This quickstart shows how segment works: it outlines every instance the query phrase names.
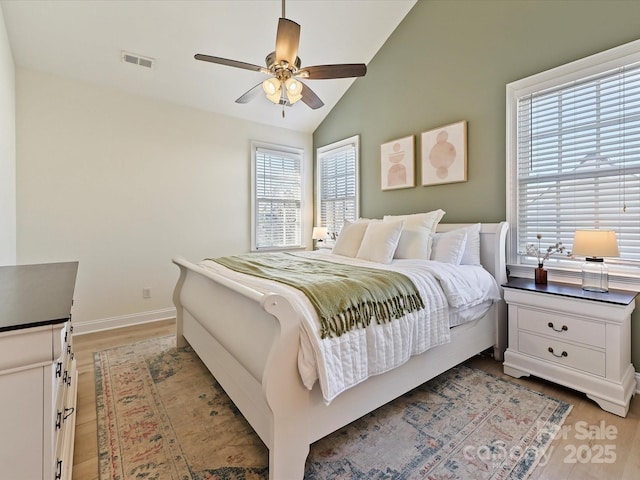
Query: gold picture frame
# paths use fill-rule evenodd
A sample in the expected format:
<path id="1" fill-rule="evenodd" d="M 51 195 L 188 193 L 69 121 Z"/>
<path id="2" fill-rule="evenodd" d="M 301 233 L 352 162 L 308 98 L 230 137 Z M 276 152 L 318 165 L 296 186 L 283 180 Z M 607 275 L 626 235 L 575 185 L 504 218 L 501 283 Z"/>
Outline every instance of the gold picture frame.
<path id="1" fill-rule="evenodd" d="M 467 148 L 466 144 L 467 128 L 467 121 L 461 121 L 421 133 L 421 167 L 422 185 L 426 186 L 467 181 Z"/>
<path id="2" fill-rule="evenodd" d="M 391 190 L 415 187 L 415 144 L 414 135 L 410 135 L 381 145 L 381 190 Z"/>

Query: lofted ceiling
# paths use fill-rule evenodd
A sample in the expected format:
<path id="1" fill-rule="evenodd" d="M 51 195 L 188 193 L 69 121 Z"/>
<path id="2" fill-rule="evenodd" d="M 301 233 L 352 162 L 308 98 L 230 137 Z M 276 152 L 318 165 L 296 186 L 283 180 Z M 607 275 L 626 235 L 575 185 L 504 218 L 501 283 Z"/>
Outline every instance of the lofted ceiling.
<path id="1" fill-rule="evenodd" d="M 194 60 L 194 54 L 199 53 L 237 60 L 262 66 L 268 53 L 274 50 L 278 19 L 282 13 L 282 2 L 277 0 L 0 0 L 15 66 L 34 69 L 120 89 L 131 93 L 153 97 L 186 106 L 303 132 L 313 132 L 354 81 L 354 79 L 304 80 L 326 105 L 314 111 L 301 102 L 286 108 L 273 104 L 262 95 L 247 104 L 236 104 L 235 99 L 268 77 L 262 73 Z M 418 0 L 287 0 L 285 16 L 301 25 L 299 53 L 303 66 L 343 63 L 368 63 Z M 123 51 L 154 59 L 154 67 L 149 69 L 121 61 Z"/>

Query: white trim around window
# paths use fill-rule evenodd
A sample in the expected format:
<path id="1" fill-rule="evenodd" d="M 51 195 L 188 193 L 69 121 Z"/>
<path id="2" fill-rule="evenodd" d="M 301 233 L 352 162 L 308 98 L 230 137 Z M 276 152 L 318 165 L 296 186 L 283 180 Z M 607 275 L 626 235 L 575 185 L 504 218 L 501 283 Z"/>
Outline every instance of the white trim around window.
<path id="1" fill-rule="evenodd" d="M 316 226 L 327 227 L 330 237 L 334 238 L 340 231 L 345 220 L 354 221 L 359 217 L 359 134 L 318 148 L 316 152 L 317 163 L 316 196 Z"/>
<path id="2" fill-rule="evenodd" d="M 542 235 L 542 250 L 560 240 L 570 251 L 574 229 L 603 228 L 617 230 L 621 258 L 607 259 L 613 284 L 618 283 L 620 288 L 637 287 L 640 276 L 640 41 L 636 41 L 509 84 L 506 88 L 507 101 L 506 126 L 507 219 L 510 225 L 507 249 L 509 268 L 514 276 L 531 276 L 531 269 L 538 262 L 525 254 L 526 244 L 534 242 L 537 232 Z M 560 280 L 574 281 L 579 278 L 582 260 L 560 256 L 551 258 L 544 265 Z"/>
<path id="3" fill-rule="evenodd" d="M 304 225 L 303 214 L 305 210 L 304 173 L 304 150 L 297 148 L 256 141 L 251 141 L 251 251 L 296 249 L 303 248 L 302 234 Z"/>

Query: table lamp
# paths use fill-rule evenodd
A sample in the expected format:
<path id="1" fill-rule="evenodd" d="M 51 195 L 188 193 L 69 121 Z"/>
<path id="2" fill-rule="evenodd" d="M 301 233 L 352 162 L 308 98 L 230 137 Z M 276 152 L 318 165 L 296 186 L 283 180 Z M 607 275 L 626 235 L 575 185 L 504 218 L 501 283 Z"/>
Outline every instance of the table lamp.
<path id="1" fill-rule="evenodd" d="M 328 231 L 327 227 L 314 227 L 312 233 L 312 238 L 314 242 L 319 242 L 317 243 L 323 242 L 323 240 L 327 237 Z"/>
<path id="2" fill-rule="evenodd" d="M 619 256 L 619 252 L 615 230 L 576 230 L 573 243 L 572 255 L 586 256 L 585 261 L 582 267 L 582 289 L 587 291 L 602 292 L 608 292 L 608 269 L 603 257 L 614 257 Z"/>

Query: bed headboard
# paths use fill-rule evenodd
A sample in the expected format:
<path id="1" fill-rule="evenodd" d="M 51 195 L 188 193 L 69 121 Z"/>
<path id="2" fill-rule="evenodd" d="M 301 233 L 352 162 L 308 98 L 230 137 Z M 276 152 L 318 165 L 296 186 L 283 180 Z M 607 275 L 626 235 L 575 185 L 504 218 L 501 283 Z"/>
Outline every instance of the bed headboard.
<path id="1" fill-rule="evenodd" d="M 481 223 L 480 236 L 480 257 L 482 266 L 493 275 L 500 286 L 507 281 L 506 256 L 506 237 L 508 230 L 508 222 L 501 222 L 499 223 Z M 442 223 L 437 226 L 436 232 L 445 232 L 472 225 L 473 224 L 450 224 Z"/>

